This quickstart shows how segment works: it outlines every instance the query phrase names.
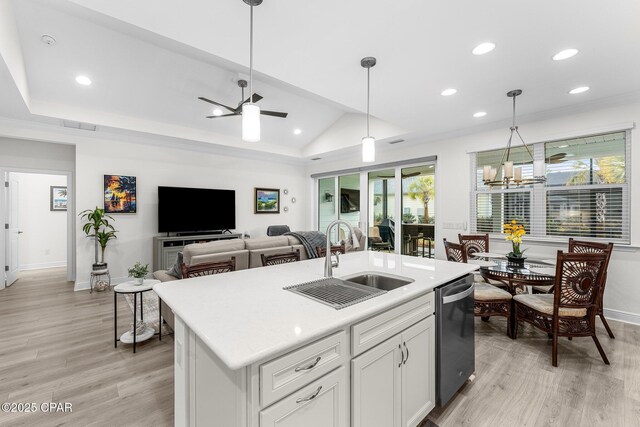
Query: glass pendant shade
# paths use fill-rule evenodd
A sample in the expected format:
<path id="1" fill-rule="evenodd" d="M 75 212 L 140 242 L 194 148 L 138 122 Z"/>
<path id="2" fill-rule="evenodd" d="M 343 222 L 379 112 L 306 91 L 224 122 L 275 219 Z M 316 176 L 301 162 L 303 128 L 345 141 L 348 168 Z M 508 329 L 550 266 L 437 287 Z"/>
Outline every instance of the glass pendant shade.
<path id="1" fill-rule="evenodd" d="M 249 142 L 256 142 L 260 141 L 260 109 L 257 105 L 250 103 L 245 103 L 242 108 L 242 140 Z"/>
<path id="2" fill-rule="evenodd" d="M 362 138 L 362 162 L 375 162 L 375 138 L 368 136 Z"/>

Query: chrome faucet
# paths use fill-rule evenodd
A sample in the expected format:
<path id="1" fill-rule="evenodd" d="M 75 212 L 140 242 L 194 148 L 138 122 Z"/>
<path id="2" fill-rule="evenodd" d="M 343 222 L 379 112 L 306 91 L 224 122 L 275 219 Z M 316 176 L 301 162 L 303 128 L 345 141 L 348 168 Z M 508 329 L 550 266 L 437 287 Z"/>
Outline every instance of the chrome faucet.
<path id="1" fill-rule="evenodd" d="M 339 256 L 337 253 L 335 262 L 332 260 L 331 245 L 330 236 L 330 232 L 333 227 L 337 225 L 342 224 L 346 225 L 350 232 L 350 236 L 352 243 L 352 247 L 356 250 L 360 246 L 355 234 L 353 227 L 347 222 L 343 220 L 335 220 L 328 225 L 326 232 L 326 250 L 324 270 L 324 277 L 328 278 L 332 277 L 332 269 L 339 267 Z"/>

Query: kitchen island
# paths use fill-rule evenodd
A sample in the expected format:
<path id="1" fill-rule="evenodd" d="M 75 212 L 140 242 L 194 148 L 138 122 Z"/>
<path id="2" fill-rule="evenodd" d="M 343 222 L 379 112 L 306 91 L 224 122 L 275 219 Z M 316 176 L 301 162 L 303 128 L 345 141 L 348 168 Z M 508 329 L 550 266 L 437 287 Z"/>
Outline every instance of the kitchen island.
<path id="1" fill-rule="evenodd" d="M 414 426 L 433 408 L 435 398 L 434 357 L 435 341 L 433 288 L 467 275 L 478 267 L 473 265 L 375 252 L 356 252 L 341 256 L 339 268 L 334 268 L 334 277 L 344 277 L 363 272 L 379 272 L 413 279 L 413 283 L 339 310 L 282 288 L 322 278 L 324 258 L 158 284 L 153 288 L 175 313 L 175 425 L 182 426 L 264 427 L 269 426 Z"/>

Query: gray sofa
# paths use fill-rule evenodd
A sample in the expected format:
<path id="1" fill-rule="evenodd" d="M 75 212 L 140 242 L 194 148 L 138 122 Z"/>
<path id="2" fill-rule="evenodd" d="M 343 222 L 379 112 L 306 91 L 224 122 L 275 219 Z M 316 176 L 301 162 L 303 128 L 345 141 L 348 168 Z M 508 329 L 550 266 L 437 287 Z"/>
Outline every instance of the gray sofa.
<path id="1" fill-rule="evenodd" d="M 292 252 L 300 250 L 300 260 L 307 260 L 308 256 L 302 244 L 295 236 L 273 236 L 248 239 L 219 240 L 205 243 L 196 243 L 185 246 L 183 250 L 183 262 L 189 266 L 227 260 L 235 256 L 236 270 L 262 267 L 261 254 L 270 255 Z M 163 282 L 179 280 L 175 277 L 168 274 L 167 270 L 160 270 L 153 273 L 154 278 Z M 162 301 L 162 311 L 164 320 L 173 328 L 173 311 Z M 366 246 L 366 239 L 360 230 L 356 228 L 355 232 L 361 246 L 356 251 L 364 250 Z M 354 249 L 347 243 L 347 252 Z"/>

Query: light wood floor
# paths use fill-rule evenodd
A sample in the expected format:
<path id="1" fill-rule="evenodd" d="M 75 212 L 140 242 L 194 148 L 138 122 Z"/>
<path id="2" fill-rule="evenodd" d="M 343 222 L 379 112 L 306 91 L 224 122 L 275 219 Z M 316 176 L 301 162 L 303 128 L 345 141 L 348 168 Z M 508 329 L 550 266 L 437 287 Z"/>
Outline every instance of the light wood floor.
<path id="1" fill-rule="evenodd" d="M 72 414 L 0 414 L 0 425 L 51 426 L 171 426 L 173 422 L 173 341 L 171 335 L 141 344 L 134 356 L 130 346 L 122 345 L 113 349 L 113 293 L 73 292 L 73 284 L 65 282 L 64 270 L 45 270 L 24 275 L 13 287 L 0 292 L 0 402 L 69 402 L 74 405 Z M 599 336 L 612 364 L 604 366 L 591 339 L 561 340 L 558 369 L 551 366 L 551 347 L 546 335 L 528 326 L 520 330 L 518 340 L 514 341 L 505 336 L 505 320 L 494 317 L 489 323 L 476 321 L 476 379 L 466 385 L 447 407 L 434 410 L 428 418 L 442 427 L 455 426 L 560 426 L 640 426 L 640 327 L 609 321 L 617 338 L 612 341 L 601 328 Z M 122 328 L 130 322 L 131 314 L 124 301 L 119 301 L 119 317 Z"/>
<path id="2" fill-rule="evenodd" d="M 492 318 L 487 324 L 476 317 L 476 379 L 465 385 L 446 408 L 437 408 L 428 417 L 441 427 L 458 426 L 482 427 L 487 426 L 547 426 L 570 427 L 579 426 L 640 427 L 640 327 L 608 320 L 616 339 L 610 339 L 598 319 L 598 337 L 611 363 L 609 367 L 603 363 L 591 338 L 561 339 L 559 346 L 559 367 L 551 367 L 551 342 L 544 333 L 528 325 L 520 328 L 517 341 L 506 337 L 506 319 Z"/>
<path id="3" fill-rule="evenodd" d="M 118 344 L 117 350 L 113 345 L 113 292 L 73 292 L 73 284 L 65 281 L 65 272 L 62 268 L 25 273 L 13 286 L 0 292 L 0 402 L 70 402 L 74 406 L 71 414 L 9 414 L 0 412 L 0 425 L 51 426 L 173 426 L 173 336 L 163 336 L 161 343 L 154 339 L 140 344 L 134 356 L 130 345 Z M 132 320 L 132 314 L 123 298 L 119 296 L 118 306 L 120 332 L 124 332 Z"/>

